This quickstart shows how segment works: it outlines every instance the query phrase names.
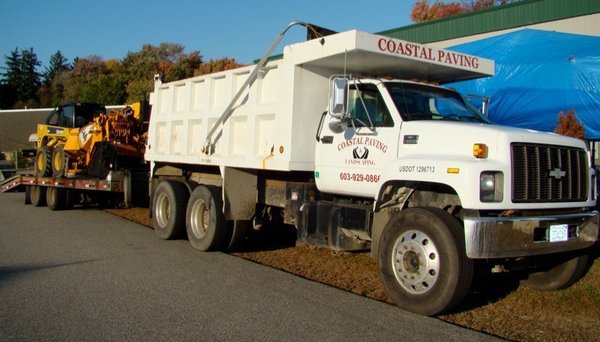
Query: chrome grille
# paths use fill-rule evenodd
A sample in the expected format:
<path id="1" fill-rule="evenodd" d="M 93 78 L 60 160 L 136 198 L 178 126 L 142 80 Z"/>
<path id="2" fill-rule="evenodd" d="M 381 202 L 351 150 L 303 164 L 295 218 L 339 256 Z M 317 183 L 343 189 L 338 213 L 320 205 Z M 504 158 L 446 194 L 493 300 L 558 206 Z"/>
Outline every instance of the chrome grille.
<path id="1" fill-rule="evenodd" d="M 589 172 L 586 150 L 571 147 L 526 143 L 512 143 L 512 201 L 517 203 L 540 202 L 574 202 L 587 200 Z"/>

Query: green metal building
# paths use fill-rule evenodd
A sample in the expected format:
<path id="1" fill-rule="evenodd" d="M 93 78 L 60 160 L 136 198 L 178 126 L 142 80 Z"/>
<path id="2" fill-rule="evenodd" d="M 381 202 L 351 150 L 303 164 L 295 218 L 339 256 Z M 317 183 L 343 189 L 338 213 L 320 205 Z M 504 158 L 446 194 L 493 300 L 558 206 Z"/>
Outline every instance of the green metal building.
<path id="1" fill-rule="evenodd" d="M 378 33 L 391 37 L 421 43 L 430 43 L 442 47 L 455 45 L 527 27 L 553 31 L 600 36 L 600 0 L 522 0 L 514 3 L 427 22 L 388 30 Z"/>

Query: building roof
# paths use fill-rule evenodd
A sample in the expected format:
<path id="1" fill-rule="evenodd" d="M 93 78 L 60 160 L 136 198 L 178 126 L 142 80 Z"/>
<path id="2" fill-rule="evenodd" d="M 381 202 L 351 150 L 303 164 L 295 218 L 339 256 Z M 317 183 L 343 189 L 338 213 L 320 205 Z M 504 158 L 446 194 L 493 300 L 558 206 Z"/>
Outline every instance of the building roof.
<path id="1" fill-rule="evenodd" d="M 522 27 L 546 22 L 593 14 L 600 12 L 600 1 L 596 0 L 524 0 L 518 2 L 431 21 L 378 32 L 379 34 L 414 42 L 423 43 L 429 43 L 468 36 L 490 32 Z"/>

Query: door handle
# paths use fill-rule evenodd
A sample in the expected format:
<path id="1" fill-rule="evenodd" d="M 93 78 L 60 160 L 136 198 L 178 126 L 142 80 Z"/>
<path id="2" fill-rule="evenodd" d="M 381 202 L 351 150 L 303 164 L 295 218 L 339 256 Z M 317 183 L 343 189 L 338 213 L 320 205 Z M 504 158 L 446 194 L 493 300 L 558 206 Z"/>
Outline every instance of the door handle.
<path id="1" fill-rule="evenodd" d="M 324 136 L 321 138 L 321 142 L 325 144 L 331 144 L 333 141 L 333 136 Z"/>

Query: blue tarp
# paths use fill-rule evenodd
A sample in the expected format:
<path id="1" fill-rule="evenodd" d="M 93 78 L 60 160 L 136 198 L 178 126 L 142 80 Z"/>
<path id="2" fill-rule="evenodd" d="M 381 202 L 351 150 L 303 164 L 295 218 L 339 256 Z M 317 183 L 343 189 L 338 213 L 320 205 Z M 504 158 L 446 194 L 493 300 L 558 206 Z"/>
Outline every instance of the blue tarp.
<path id="1" fill-rule="evenodd" d="M 465 94 L 476 94 L 490 97 L 489 117 L 492 122 L 503 125 L 534 129 L 544 131 L 555 131 L 559 113 L 573 109 L 585 128 L 586 139 L 600 139 L 600 37 L 579 35 L 529 29 L 517 31 L 448 48 L 449 49 L 495 60 L 495 77 L 447 84 Z"/>

